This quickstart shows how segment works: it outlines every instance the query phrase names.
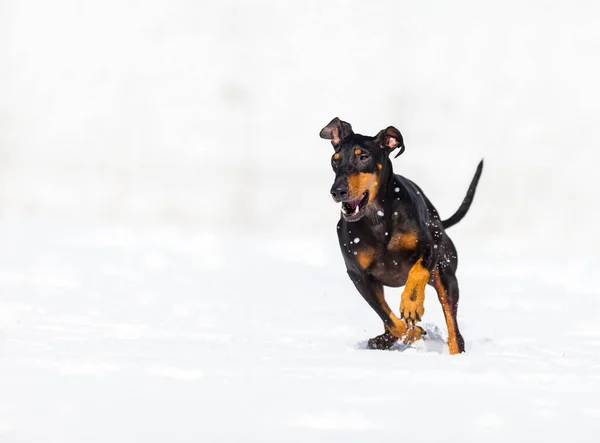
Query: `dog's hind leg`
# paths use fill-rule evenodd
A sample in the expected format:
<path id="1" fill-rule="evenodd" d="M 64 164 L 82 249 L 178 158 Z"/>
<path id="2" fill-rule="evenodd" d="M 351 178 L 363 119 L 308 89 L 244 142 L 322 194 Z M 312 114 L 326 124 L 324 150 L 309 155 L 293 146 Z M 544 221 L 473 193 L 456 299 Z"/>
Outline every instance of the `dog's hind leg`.
<path id="1" fill-rule="evenodd" d="M 459 330 L 457 319 L 457 312 L 459 297 L 458 283 L 453 270 L 447 268 L 440 270 L 438 265 L 433 274 L 433 285 L 437 291 L 438 297 L 442 307 L 448 330 L 448 345 L 450 354 L 458 354 L 465 352 L 464 340 Z"/>

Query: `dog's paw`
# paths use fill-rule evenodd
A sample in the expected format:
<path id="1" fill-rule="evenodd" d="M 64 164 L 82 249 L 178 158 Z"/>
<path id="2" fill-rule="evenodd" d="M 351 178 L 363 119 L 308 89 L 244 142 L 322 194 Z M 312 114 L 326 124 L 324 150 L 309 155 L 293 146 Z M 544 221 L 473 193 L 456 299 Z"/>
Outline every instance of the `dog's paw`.
<path id="1" fill-rule="evenodd" d="M 420 339 L 427 334 L 425 330 L 421 327 L 419 326 L 415 326 L 409 330 L 407 334 L 402 341 L 403 341 L 404 344 L 411 344 Z"/>
<path id="2" fill-rule="evenodd" d="M 386 332 L 382 334 L 372 338 L 368 340 L 367 345 L 368 349 L 386 350 L 391 348 L 399 339 L 389 332 Z"/>
<path id="3" fill-rule="evenodd" d="M 401 299 L 400 310 L 400 314 L 401 318 L 405 321 L 408 328 L 412 328 L 421 319 L 424 314 L 424 302 L 423 298 L 417 297 L 413 297 L 412 294 L 406 298 L 404 293 Z"/>

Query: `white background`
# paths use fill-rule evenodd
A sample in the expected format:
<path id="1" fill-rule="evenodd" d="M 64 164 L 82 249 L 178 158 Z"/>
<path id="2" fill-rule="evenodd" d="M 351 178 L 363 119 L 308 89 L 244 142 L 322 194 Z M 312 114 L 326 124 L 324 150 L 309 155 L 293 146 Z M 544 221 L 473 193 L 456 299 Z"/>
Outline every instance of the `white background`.
<path id="1" fill-rule="evenodd" d="M 597 273 L 599 247 L 597 150 L 600 144 L 600 12 L 595 2 L 535 2 L 275 1 L 4 1 L 0 5 L 0 341 L 5 362 L 0 389 L 0 440 L 5 441 L 128 441 L 143 436 L 151 441 L 189 441 L 208 435 L 224 435 L 233 416 L 240 429 L 277 440 L 292 429 L 328 430 L 325 441 L 352 431 L 388 433 L 380 418 L 404 415 L 417 425 L 420 439 L 439 435 L 426 424 L 438 421 L 463 441 L 511 435 L 515 425 L 524 431 L 523 442 L 543 428 L 550 438 L 577 427 L 589 441 L 597 441 L 600 330 Z M 486 158 L 483 176 L 470 214 L 451 233 L 461 255 L 461 318 L 470 353 L 449 361 L 442 343 L 445 331 L 434 293 L 428 297 L 430 344 L 401 352 L 375 353 L 362 350 L 362 340 L 381 331 L 377 320 L 348 282 L 336 246 L 335 225 L 339 208 L 330 201 L 330 145 L 317 134 L 335 115 L 352 123 L 356 132 L 372 135 L 390 124 L 402 130 L 407 148 L 394 169 L 418 182 L 446 218 L 459 206 L 479 159 Z M 444 380 L 458 389 L 467 415 L 447 413 L 457 408 Z M 514 403 L 500 401 L 512 385 L 518 392 Z M 421 414 L 400 394 L 404 392 L 429 412 Z M 406 434 L 405 425 L 395 422 L 387 435 Z M 346 370 L 333 383 L 327 374 L 346 364 Z M 203 411 L 203 422 L 190 411 Z"/>
<path id="2" fill-rule="evenodd" d="M 479 158 L 487 160 L 481 195 L 471 214 L 471 235 L 558 244 L 567 250 L 572 241 L 599 241 L 594 222 L 597 188 L 595 155 L 600 137 L 598 127 L 600 26 L 594 2 L 534 2 L 483 6 L 480 2 L 282 2 L 268 1 L 82 2 L 54 1 L 4 1 L 0 15 L 2 62 L 0 90 L 0 212 L 8 214 L 160 221 L 239 227 L 239 220 L 262 227 L 303 226 L 319 232 L 329 228 L 325 215 L 337 216 L 325 191 L 330 180 L 328 144 L 317 138 L 318 131 L 336 115 L 351 122 L 358 133 L 373 134 L 390 123 L 397 126 L 405 135 L 407 151 L 395 168 L 420 182 L 445 215 L 455 210 Z"/>

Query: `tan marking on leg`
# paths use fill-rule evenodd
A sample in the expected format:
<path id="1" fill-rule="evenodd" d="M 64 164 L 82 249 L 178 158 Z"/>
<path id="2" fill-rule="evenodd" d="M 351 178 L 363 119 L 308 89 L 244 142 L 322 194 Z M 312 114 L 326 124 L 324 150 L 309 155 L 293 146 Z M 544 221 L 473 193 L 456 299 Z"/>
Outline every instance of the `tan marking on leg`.
<path id="1" fill-rule="evenodd" d="M 456 330 L 456 325 L 450 304 L 447 298 L 447 293 L 441 281 L 441 278 L 437 269 L 434 270 L 434 285 L 438 295 L 443 311 L 448 331 L 448 341 L 449 351 L 451 355 L 459 354 L 460 350 L 455 332 Z"/>
<path id="2" fill-rule="evenodd" d="M 406 337 L 408 330 L 405 322 L 399 319 L 396 315 L 392 313 L 391 317 L 395 325 L 391 326 L 386 325 L 386 328 L 391 334 L 400 339 L 404 339 Z"/>
<path id="3" fill-rule="evenodd" d="M 393 324 L 392 326 L 385 325 L 386 328 L 391 334 L 400 339 L 404 339 L 407 334 L 407 329 L 406 324 L 395 315 L 391 310 L 385 299 L 384 294 L 383 287 L 381 287 L 376 290 L 376 294 L 377 300 L 391 320 L 392 320 Z"/>
<path id="4" fill-rule="evenodd" d="M 400 312 L 401 316 L 407 323 L 416 324 L 422 318 L 424 311 L 425 288 L 430 277 L 430 273 L 422 264 L 422 259 L 419 259 L 409 271 L 406 285 L 401 297 Z"/>
<path id="5" fill-rule="evenodd" d="M 422 327 L 418 326 L 414 326 L 414 327 L 408 330 L 407 334 L 403 340 L 404 345 L 405 344 L 410 344 L 422 338 L 426 333 Z"/>
<path id="6" fill-rule="evenodd" d="M 415 250 L 418 242 L 418 234 L 415 230 L 410 232 L 402 233 L 397 233 L 393 234 L 388 244 L 387 248 L 390 250 Z"/>
<path id="7" fill-rule="evenodd" d="M 386 350 L 391 348 L 399 339 L 389 331 L 387 327 L 384 333 L 368 340 L 368 348 L 373 349 Z M 402 341 L 405 344 L 411 344 L 423 337 L 427 333 L 419 326 L 415 326 L 415 327 L 407 331 Z"/>

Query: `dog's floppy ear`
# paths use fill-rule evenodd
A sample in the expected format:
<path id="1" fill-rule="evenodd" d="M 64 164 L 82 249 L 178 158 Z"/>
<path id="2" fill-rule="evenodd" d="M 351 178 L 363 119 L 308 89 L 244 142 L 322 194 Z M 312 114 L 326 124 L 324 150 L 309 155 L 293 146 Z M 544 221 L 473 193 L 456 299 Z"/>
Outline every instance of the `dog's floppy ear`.
<path id="1" fill-rule="evenodd" d="M 330 123 L 321 130 L 319 135 L 322 138 L 331 140 L 332 145 L 335 147 L 345 138 L 354 133 L 350 124 L 344 121 L 342 121 L 336 116 Z"/>
<path id="2" fill-rule="evenodd" d="M 404 152 L 405 148 L 403 138 L 399 130 L 392 126 L 390 126 L 385 129 L 381 131 L 377 134 L 376 139 L 380 145 L 382 149 L 386 150 L 388 154 L 397 148 L 401 148 L 397 155 L 396 153 L 395 159 L 399 156 Z"/>

